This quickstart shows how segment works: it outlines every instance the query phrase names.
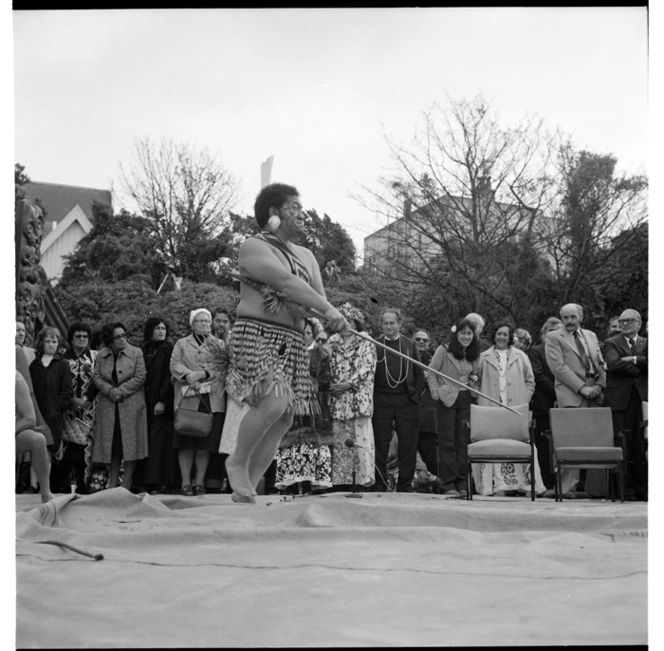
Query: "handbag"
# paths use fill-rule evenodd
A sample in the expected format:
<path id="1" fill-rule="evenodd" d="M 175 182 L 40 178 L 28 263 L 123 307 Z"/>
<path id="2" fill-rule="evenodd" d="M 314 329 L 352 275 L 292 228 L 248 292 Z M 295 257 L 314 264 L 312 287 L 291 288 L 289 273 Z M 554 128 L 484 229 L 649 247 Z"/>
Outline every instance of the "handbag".
<path id="1" fill-rule="evenodd" d="M 87 444 L 88 438 L 91 434 L 91 427 L 70 413 L 66 413 L 64 418 L 63 425 L 63 429 L 61 433 L 61 438 L 68 442 L 84 446 Z"/>
<path id="2" fill-rule="evenodd" d="M 206 403 L 201 400 L 208 412 L 200 412 L 196 409 L 191 409 L 181 406 L 182 402 L 187 394 L 185 393 L 180 400 L 175 410 L 174 427 L 175 432 L 180 435 L 196 438 L 205 438 L 211 433 L 212 429 L 213 416 Z M 201 399 L 199 391 L 194 389 L 197 396 Z"/>
<path id="3" fill-rule="evenodd" d="M 110 477 L 109 464 L 95 463 L 87 482 L 87 487 L 90 494 L 107 489 L 108 487 Z M 120 466 L 118 480 L 119 484 L 122 483 L 124 475 L 124 460 L 122 460 Z"/>

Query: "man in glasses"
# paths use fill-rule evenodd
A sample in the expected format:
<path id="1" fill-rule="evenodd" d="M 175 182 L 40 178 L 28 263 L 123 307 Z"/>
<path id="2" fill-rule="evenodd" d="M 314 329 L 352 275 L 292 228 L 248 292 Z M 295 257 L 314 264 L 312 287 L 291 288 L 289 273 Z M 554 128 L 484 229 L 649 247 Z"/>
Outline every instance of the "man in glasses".
<path id="1" fill-rule="evenodd" d="M 614 431 L 625 430 L 625 476 L 626 496 L 644 501 L 646 493 L 644 432 L 639 426 L 642 419 L 642 402 L 648 401 L 648 354 L 647 339 L 639 335 L 642 323 L 640 314 L 635 310 L 626 308 L 619 317 L 621 332 L 605 341 L 605 358 L 608 369 L 606 396 L 606 405 L 611 407 L 614 427 Z"/>

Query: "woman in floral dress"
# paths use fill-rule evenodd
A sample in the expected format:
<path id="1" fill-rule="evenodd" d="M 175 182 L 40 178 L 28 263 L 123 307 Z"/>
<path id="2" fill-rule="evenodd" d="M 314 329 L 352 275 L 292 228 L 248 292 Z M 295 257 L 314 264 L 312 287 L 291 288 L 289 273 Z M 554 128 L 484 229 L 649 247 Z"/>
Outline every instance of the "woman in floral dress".
<path id="1" fill-rule="evenodd" d="M 92 334 L 91 328 L 87 323 L 75 322 L 69 328 L 67 338 L 70 347 L 62 356 L 69 364 L 72 378 L 74 395 L 72 407 L 64 414 L 63 438 L 67 441 L 64 457 L 70 460 L 81 480 L 80 492 L 85 492 L 92 468 L 93 430 L 95 413 L 97 389 L 92 380 L 96 351 L 91 350 L 90 345 Z"/>
<path id="2" fill-rule="evenodd" d="M 345 336 L 338 333 L 329 338 L 331 381 L 328 401 L 334 437 L 332 460 L 332 482 L 335 487 L 351 488 L 353 483 L 353 467 L 355 467 L 355 484 L 368 488 L 375 483 L 375 449 L 372 425 L 374 376 L 376 364 L 376 350 L 373 344 L 353 334 Z M 363 330 L 364 317 L 358 309 L 346 303 L 338 309 L 357 332 Z M 346 439 L 352 439 L 358 447 L 348 448 L 345 444 Z"/>
<path id="3" fill-rule="evenodd" d="M 312 381 L 316 384 L 320 413 L 295 417 L 291 428 L 285 435 L 280 444 L 276 459 L 276 474 L 275 487 L 281 491 L 291 490 L 306 493 L 313 491 L 321 492 L 331 487 L 331 454 L 329 444 L 331 440 L 331 431 L 327 407 L 327 392 L 330 380 L 329 355 L 325 347 L 314 341 L 323 329 L 317 319 L 311 318 L 306 321 L 304 332 L 304 341 L 309 357 L 309 368 Z"/>

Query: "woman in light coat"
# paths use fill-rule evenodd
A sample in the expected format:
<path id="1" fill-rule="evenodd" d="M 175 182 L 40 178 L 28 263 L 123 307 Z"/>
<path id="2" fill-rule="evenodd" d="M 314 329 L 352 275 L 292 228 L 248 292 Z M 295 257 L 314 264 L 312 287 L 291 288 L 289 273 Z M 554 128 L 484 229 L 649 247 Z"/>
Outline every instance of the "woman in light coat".
<path id="1" fill-rule="evenodd" d="M 470 389 L 477 379 L 479 352 L 479 339 L 477 335 L 475 322 L 464 317 L 452 329 L 452 337 L 448 346 L 439 346 L 430 363 L 430 368 L 461 382 L 470 388 L 466 389 L 433 373 L 427 373 L 427 379 L 432 397 L 437 401 L 437 421 L 441 487 L 439 492 L 452 496 L 458 496 L 466 493 L 467 461 L 467 442 L 463 421 L 470 418 L 470 407 L 473 397 Z"/>
<path id="2" fill-rule="evenodd" d="M 218 453 L 225 414 L 225 392 L 218 372 L 215 368 L 214 357 L 207 343 L 224 346 L 224 342 L 210 334 L 212 321 L 211 313 L 205 307 L 191 311 L 190 318 L 191 334 L 177 341 L 171 354 L 170 371 L 175 381 L 174 405 L 177 419 L 177 407 L 213 413 L 212 429 L 209 435 L 203 438 L 195 438 L 174 433 L 173 445 L 178 451 L 178 458 L 182 480 L 181 494 L 188 496 L 206 494 L 204 483 L 211 453 Z M 196 469 L 193 484 L 191 478 L 194 460 Z M 195 390 L 200 390 L 200 399 L 196 394 Z"/>
<path id="3" fill-rule="evenodd" d="M 95 414 L 93 462 L 110 463 L 109 488 L 117 488 L 121 460 L 125 460 L 122 488 L 131 489 L 136 461 L 146 457 L 148 452 L 147 431 L 147 419 L 143 388 L 146 378 L 146 369 L 141 349 L 127 344 L 126 328 L 121 322 L 104 325 L 102 332 L 103 347 L 96 356 L 93 374 L 93 381 L 99 392 Z"/>
<path id="4" fill-rule="evenodd" d="M 528 405 L 535 389 L 535 380 L 529 358 L 524 352 L 513 345 L 515 340 L 515 327 L 507 322 L 499 322 L 495 327 L 493 333 L 493 346 L 481 354 L 478 372 L 481 392 L 510 407 Z M 472 472 L 476 490 L 480 495 L 491 495 L 508 493 L 530 494 L 529 464 L 497 463 L 473 464 Z M 537 493 L 543 493 L 545 489 L 535 451 L 535 487 Z M 500 406 L 480 396 L 477 405 L 500 408 Z"/>

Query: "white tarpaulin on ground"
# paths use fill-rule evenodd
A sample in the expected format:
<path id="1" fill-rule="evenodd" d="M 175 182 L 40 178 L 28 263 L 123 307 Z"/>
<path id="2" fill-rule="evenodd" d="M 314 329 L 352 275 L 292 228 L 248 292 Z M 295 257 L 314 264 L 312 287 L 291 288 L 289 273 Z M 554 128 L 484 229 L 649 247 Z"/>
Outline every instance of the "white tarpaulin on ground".
<path id="1" fill-rule="evenodd" d="M 34 505 L 39 496 L 17 496 L 17 647 L 164 647 L 458 645 L 646 644 L 647 640 L 647 504 L 581 500 L 564 502 L 518 498 L 487 498 L 468 501 L 421 494 L 365 494 L 362 499 L 348 499 L 341 493 L 282 500 L 279 496 L 260 496 L 258 506 L 233 504 L 227 494 L 196 497 L 134 495 L 120 488 L 86 496 L 60 496 L 46 506 Z M 47 541 L 61 542 L 105 559 L 98 561 Z"/>

